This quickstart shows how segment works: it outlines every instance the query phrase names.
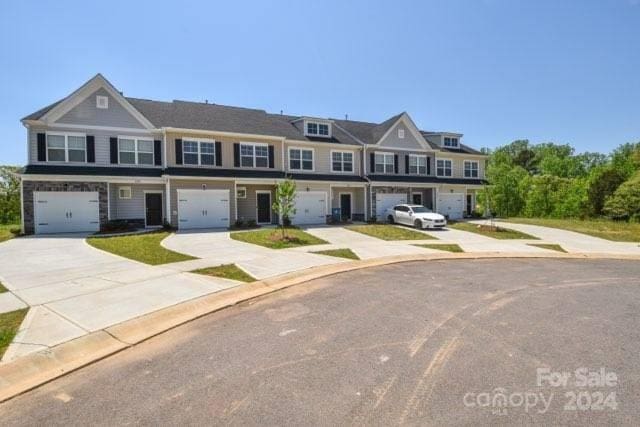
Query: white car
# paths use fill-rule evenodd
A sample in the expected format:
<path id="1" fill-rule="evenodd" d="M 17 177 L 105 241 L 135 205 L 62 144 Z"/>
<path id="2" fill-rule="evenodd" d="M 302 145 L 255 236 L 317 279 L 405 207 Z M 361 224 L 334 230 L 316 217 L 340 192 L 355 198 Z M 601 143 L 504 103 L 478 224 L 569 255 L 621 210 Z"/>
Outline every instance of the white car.
<path id="1" fill-rule="evenodd" d="M 437 228 L 441 228 L 445 227 L 447 223 L 444 216 L 434 212 L 427 208 L 421 205 L 404 204 L 400 204 L 386 210 L 386 218 L 389 223 L 395 223 L 408 225 L 420 229 Z"/>

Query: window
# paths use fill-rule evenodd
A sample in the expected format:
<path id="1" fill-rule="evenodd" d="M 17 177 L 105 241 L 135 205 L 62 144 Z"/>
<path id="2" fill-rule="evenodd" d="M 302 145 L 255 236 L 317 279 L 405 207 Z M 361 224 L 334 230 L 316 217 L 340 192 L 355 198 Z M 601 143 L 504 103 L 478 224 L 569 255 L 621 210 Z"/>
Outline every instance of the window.
<path id="1" fill-rule="evenodd" d="M 479 163 L 476 161 L 464 161 L 464 177 L 467 178 L 478 178 L 479 174 Z"/>
<path id="2" fill-rule="evenodd" d="M 118 194 L 120 199 L 131 199 L 132 194 L 131 189 L 131 187 L 119 187 L 118 190 Z"/>
<path id="3" fill-rule="evenodd" d="M 427 172 L 427 168 L 426 164 L 427 162 L 427 157 L 422 155 L 409 155 L 409 169 L 408 174 L 414 174 L 425 175 Z"/>
<path id="4" fill-rule="evenodd" d="M 154 144 L 152 140 L 144 139 L 140 139 L 133 137 L 119 137 L 118 141 L 119 153 L 119 163 L 124 164 L 129 164 L 154 165 Z"/>
<path id="5" fill-rule="evenodd" d="M 306 134 L 313 136 L 324 136 L 328 137 L 330 133 L 329 124 L 325 123 L 311 122 L 306 122 Z"/>
<path id="6" fill-rule="evenodd" d="M 237 187 L 236 190 L 236 195 L 237 199 L 246 199 L 247 194 L 246 189 L 246 187 Z"/>
<path id="7" fill-rule="evenodd" d="M 192 165 L 200 165 L 211 166 L 215 165 L 215 142 L 211 141 L 183 139 L 183 164 Z"/>
<path id="8" fill-rule="evenodd" d="M 447 147 L 457 148 L 459 143 L 458 138 L 454 137 L 444 137 L 444 146 Z"/>
<path id="9" fill-rule="evenodd" d="M 78 134 L 47 134 L 46 138 L 47 146 L 47 161 L 72 162 L 86 162 L 86 136 Z"/>
<path id="10" fill-rule="evenodd" d="M 335 172 L 353 172 L 353 152 L 341 152 L 335 151 L 331 153 L 332 171 Z"/>
<path id="11" fill-rule="evenodd" d="M 269 156 L 268 151 L 268 146 L 265 144 L 248 144 L 244 143 L 240 145 L 240 165 L 243 167 L 268 167 Z"/>
<path id="12" fill-rule="evenodd" d="M 313 163 L 313 150 L 309 149 L 289 148 L 289 168 L 292 170 L 300 170 L 313 171 L 314 168 Z"/>
<path id="13" fill-rule="evenodd" d="M 400 139 L 404 139 L 405 135 L 405 130 L 401 128 L 399 128 L 398 131 L 398 138 Z"/>
<path id="14" fill-rule="evenodd" d="M 101 109 L 108 109 L 108 102 L 109 98 L 106 96 L 99 96 L 99 94 L 96 98 L 96 108 Z"/>
<path id="15" fill-rule="evenodd" d="M 394 154 L 390 153 L 375 153 L 375 173 L 395 173 L 395 165 Z"/>
<path id="16" fill-rule="evenodd" d="M 437 159 L 436 165 L 437 163 L 436 172 L 437 176 L 450 177 L 452 176 L 452 161 L 448 159 Z"/>

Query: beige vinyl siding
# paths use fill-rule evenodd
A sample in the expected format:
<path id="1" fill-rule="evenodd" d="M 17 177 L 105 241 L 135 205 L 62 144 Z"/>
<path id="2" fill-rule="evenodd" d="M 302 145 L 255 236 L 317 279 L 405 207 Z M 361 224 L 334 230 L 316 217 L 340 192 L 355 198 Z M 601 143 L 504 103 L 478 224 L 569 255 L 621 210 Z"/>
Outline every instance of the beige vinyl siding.
<path id="1" fill-rule="evenodd" d="M 273 204 L 275 193 L 274 186 L 268 185 L 253 185 L 237 184 L 238 188 L 242 187 L 246 188 L 246 198 L 244 199 L 237 198 L 238 210 L 238 219 L 245 221 L 252 220 L 257 220 L 257 191 L 269 191 L 271 194 L 271 203 Z M 272 222 L 276 222 L 276 215 L 272 210 L 271 216 Z"/>
<path id="2" fill-rule="evenodd" d="M 151 184 L 147 185 L 137 184 L 113 184 L 109 184 L 110 206 L 111 220 L 126 219 L 144 219 L 146 215 L 145 204 L 145 191 L 149 191 L 156 192 L 161 191 L 163 195 L 163 219 L 165 214 L 165 197 L 164 193 L 165 185 L 155 185 Z M 131 187 L 131 199 L 119 199 L 119 187 Z"/>
<path id="3" fill-rule="evenodd" d="M 431 174 L 425 176 L 435 176 L 435 161 L 434 159 L 435 153 L 431 152 L 419 151 L 403 151 L 395 150 L 387 148 L 376 148 L 372 147 L 367 149 L 366 161 L 370 162 L 370 153 L 390 153 L 398 156 L 398 175 L 406 175 L 408 174 L 405 167 L 405 156 L 412 154 L 419 155 L 423 155 L 430 159 L 430 170 Z M 382 175 L 397 175 L 393 173 L 377 173 L 374 171 L 368 171 L 369 174 Z"/>
<path id="4" fill-rule="evenodd" d="M 206 185 L 206 190 L 229 190 L 229 198 L 230 214 L 229 212 L 230 223 L 232 224 L 236 221 L 235 212 L 235 206 L 234 181 L 221 181 L 204 179 L 200 180 L 196 179 L 190 179 L 186 180 L 171 178 L 170 181 L 170 189 L 171 199 L 170 203 L 171 219 L 171 225 L 177 227 L 178 223 L 178 204 L 177 189 L 203 189 L 203 185 Z"/>
<path id="5" fill-rule="evenodd" d="M 479 157 L 466 156 L 462 154 L 442 152 L 443 153 L 438 153 L 437 158 L 442 159 L 448 159 L 452 161 L 452 178 L 464 178 L 464 161 L 477 161 L 479 166 L 479 172 L 478 178 L 470 178 L 473 179 L 484 179 L 485 165 L 485 158 Z M 435 168 L 432 167 L 432 171 L 435 175 Z"/>
<path id="6" fill-rule="evenodd" d="M 285 170 L 297 173 L 326 174 L 347 175 L 360 175 L 361 171 L 361 156 L 358 150 L 353 148 L 342 147 L 338 144 L 310 145 L 308 144 L 297 144 L 294 142 L 287 142 L 285 145 Z M 298 170 L 291 170 L 289 160 L 289 148 L 311 149 L 314 153 L 314 171 Z M 331 155 L 331 151 L 342 151 L 351 152 L 353 155 L 354 171 L 350 173 L 332 172 Z"/>
<path id="7" fill-rule="evenodd" d="M 274 146 L 274 169 L 266 168 L 236 168 L 239 169 L 271 170 L 282 170 L 282 142 L 275 140 L 255 138 L 242 138 L 223 136 L 208 135 L 193 133 L 178 133 L 168 132 L 166 136 L 167 140 L 167 165 L 171 167 L 199 167 L 194 165 L 177 165 L 176 162 L 175 140 L 191 137 L 195 139 L 203 139 L 221 141 L 222 162 L 222 166 L 199 166 L 205 168 L 213 168 L 234 169 L 234 143 L 263 143 Z"/>

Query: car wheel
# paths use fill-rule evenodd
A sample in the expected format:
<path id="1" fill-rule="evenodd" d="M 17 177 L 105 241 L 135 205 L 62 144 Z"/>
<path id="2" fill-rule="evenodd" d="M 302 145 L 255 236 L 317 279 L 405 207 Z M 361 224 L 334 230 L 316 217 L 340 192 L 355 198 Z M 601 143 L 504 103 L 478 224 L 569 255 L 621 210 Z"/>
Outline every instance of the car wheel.
<path id="1" fill-rule="evenodd" d="M 422 224 L 421 220 L 416 220 L 414 223 L 415 228 L 420 229 L 422 229 Z"/>
<path id="2" fill-rule="evenodd" d="M 394 217 L 391 215 L 389 215 L 388 218 L 388 223 L 393 224 L 394 224 Z"/>

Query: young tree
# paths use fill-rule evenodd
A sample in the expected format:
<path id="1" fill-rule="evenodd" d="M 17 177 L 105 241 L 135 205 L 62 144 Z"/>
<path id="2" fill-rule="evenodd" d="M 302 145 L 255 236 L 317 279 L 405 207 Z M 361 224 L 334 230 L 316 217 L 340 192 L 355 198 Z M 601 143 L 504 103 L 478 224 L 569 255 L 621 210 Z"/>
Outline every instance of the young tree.
<path id="1" fill-rule="evenodd" d="M 285 220 L 290 219 L 292 215 L 295 215 L 296 211 L 295 205 L 296 185 L 294 180 L 288 178 L 276 185 L 276 189 L 275 200 L 272 207 L 281 219 L 282 238 L 286 238 L 285 224 Z"/>
<path id="2" fill-rule="evenodd" d="M 16 174 L 18 170 L 18 167 L 8 166 L 0 166 L 0 224 L 9 224 L 19 222 L 20 218 L 20 181 Z"/>

